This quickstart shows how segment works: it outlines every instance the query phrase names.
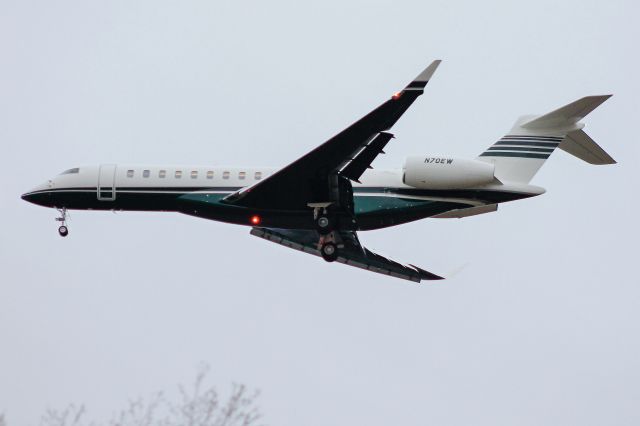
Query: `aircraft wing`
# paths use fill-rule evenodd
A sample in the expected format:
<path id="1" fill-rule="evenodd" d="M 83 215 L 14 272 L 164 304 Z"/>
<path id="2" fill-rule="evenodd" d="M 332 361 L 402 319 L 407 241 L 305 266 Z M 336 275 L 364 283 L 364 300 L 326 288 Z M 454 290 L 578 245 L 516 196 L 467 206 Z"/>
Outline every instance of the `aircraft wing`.
<path id="1" fill-rule="evenodd" d="M 401 91 L 359 120 L 307 154 L 265 179 L 251 186 L 227 196 L 225 202 L 245 207 L 271 209 L 303 210 L 307 208 L 309 203 L 330 201 L 329 176 L 344 171 L 343 176 L 356 181 L 391 138 L 391 134 L 382 132 L 391 128 L 416 99 L 424 92 L 424 88 L 441 61 L 437 60 L 432 63 Z"/>
<path id="2" fill-rule="evenodd" d="M 439 280 L 444 278 L 413 265 L 404 265 L 368 250 L 360 244 L 356 231 L 340 231 L 339 234 L 344 246 L 340 248 L 338 257 L 336 261 L 351 266 L 357 267 L 374 272 L 416 282 L 423 280 Z M 321 257 L 318 247 L 318 235 L 316 231 L 308 230 L 291 230 L 253 227 L 250 233 L 255 236 L 301 251 Z"/>

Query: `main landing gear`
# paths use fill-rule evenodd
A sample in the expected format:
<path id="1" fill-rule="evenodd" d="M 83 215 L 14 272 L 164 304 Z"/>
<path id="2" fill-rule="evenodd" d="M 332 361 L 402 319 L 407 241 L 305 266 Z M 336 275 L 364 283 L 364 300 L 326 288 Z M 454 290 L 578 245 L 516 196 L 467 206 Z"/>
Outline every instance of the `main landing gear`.
<path id="1" fill-rule="evenodd" d="M 321 243 L 320 250 L 322 256 L 325 261 L 330 262 L 337 260 L 338 254 L 338 247 L 334 242 L 330 241 Z"/>
<path id="2" fill-rule="evenodd" d="M 327 216 L 325 212 L 317 217 L 315 221 L 317 230 L 320 234 L 321 235 L 325 235 L 329 234 L 332 230 L 333 225 L 331 220 L 330 220 L 329 216 Z"/>
<path id="3" fill-rule="evenodd" d="M 62 237 L 66 237 L 69 233 L 67 225 L 66 227 L 67 212 L 66 208 L 62 208 L 57 210 L 60 212 L 60 217 L 56 218 L 55 220 L 61 223 L 61 224 L 58 229 L 59 235 Z"/>
<path id="4" fill-rule="evenodd" d="M 316 229 L 320 236 L 318 244 L 318 250 L 325 261 L 330 262 L 337 260 L 339 250 L 338 237 L 334 230 L 335 224 L 332 218 L 328 213 L 327 208 L 331 203 L 310 203 L 309 206 L 313 208 L 313 215 Z"/>
<path id="5" fill-rule="evenodd" d="M 332 232 L 334 224 L 329 215 L 327 208 L 333 203 L 329 202 L 321 202 L 319 203 L 309 203 L 308 206 L 313 208 L 313 216 L 316 228 L 316 229 L 320 235 L 326 235 Z"/>

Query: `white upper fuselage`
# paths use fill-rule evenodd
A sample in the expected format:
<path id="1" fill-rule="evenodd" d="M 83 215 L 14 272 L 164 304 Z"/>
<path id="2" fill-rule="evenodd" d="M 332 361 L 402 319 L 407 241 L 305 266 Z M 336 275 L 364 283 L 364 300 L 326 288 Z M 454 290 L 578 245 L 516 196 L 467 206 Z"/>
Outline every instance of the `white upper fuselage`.
<path id="1" fill-rule="evenodd" d="M 50 189 L 70 189 L 93 188 L 100 186 L 114 186 L 120 191 L 133 187 L 138 188 L 168 187 L 183 188 L 222 188 L 226 187 L 235 189 L 250 186 L 271 175 L 277 169 L 271 168 L 254 168 L 190 165 L 183 166 L 169 165 L 154 165 L 132 164 L 82 166 L 63 172 L 33 189 L 29 192 L 40 191 Z M 379 186 L 399 188 L 412 188 L 402 183 L 402 170 L 384 170 L 377 169 L 365 171 L 360 183 L 353 183 L 354 187 L 365 186 Z M 115 172 L 105 173 L 105 166 L 115 166 Z"/>

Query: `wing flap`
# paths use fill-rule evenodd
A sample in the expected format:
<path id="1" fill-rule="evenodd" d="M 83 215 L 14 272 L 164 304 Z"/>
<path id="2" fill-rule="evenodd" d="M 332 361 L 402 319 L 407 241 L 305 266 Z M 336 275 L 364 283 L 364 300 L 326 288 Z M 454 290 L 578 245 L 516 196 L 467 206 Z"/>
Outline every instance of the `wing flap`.
<path id="1" fill-rule="evenodd" d="M 423 280 L 440 280 L 444 278 L 413 265 L 406 265 L 396 262 L 361 246 L 355 232 L 348 231 L 340 233 L 345 244 L 340 250 L 337 262 L 373 272 L 416 282 Z M 320 252 L 316 246 L 318 235 L 315 231 L 274 229 L 253 227 L 250 234 L 264 239 L 296 250 L 315 255 L 321 257 Z"/>
<path id="2" fill-rule="evenodd" d="M 359 179 L 366 170 L 371 167 L 371 164 L 378 155 L 383 152 L 384 148 L 389 141 L 394 138 L 393 134 L 385 132 L 381 132 L 343 169 L 341 170 L 340 174 L 354 181 L 359 182 Z"/>

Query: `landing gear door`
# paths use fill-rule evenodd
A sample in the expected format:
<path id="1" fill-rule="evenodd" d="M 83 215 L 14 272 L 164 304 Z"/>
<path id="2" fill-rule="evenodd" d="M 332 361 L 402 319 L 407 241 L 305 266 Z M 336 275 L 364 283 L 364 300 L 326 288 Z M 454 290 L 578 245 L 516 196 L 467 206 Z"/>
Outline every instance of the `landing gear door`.
<path id="1" fill-rule="evenodd" d="M 111 201 L 115 200 L 116 193 L 115 188 L 115 180 L 116 164 L 104 164 L 100 165 L 98 182 L 97 189 L 97 196 L 98 200 L 105 201 Z"/>

